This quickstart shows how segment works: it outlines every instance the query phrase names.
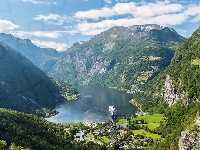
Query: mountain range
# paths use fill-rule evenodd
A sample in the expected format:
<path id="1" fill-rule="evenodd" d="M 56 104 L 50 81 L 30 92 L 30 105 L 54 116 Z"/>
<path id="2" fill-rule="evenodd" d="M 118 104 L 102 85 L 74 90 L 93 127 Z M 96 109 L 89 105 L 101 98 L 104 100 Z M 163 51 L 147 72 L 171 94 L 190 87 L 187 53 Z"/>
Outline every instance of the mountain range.
<path id="1" fill-rule="evenodd" d="M 31 42 L 31 40 L 27 39 L 22 39 L 15 37 L 14 36 L 10 34 L 0 33 L 0 41 L 1 41 L 6 44 L 10 47 L 18 51 L 24 56 L 30 60 L 33 64 L 41 69 L 45 72 L 48 72 L 55 64 L 58 59 L 61 55 L 61 53 L 53 49 L 49 48 L 42 48 L 38 47 Z"/>
<path id="2" fill-rule="evenodd" d="M 67 96 L 78 95 L 78 93 L 75 89 L 70 86 L 55 80 L 49 79 L 45 73 L 40 69 L 35 66 L 32 62 L 17 51 L 11 48 L 4 43 L 0 42 L 0 99 L 0 107 L 7 108 L 29 113 L 36 114 L 43 116 L 48 116 L 52 111 L 58 103 L 64 102 Z"/>
<path id="3" fill-rule="evenodd" d="M 30 40 L 17 38 L 9 34 L 0 33 L 0 40 L 14 49 L 15 49 L 30 60 L 35 65 L 44 71 L 49 76 L 58 80 L 60 80 L 70 84 L 86 84 L 110 87 L 112 87 L 130 92 L 136 92 L 140 91 L 145 83 L 153 78 L 166 68 L 174 55 L 175 50 L 178 44 L 186 40 L 186 39 L 178 34 L 175 30 L 171 28 L 153 24 L 149 24 L 145 25 L 136 25 L 129 27 L 114 27 L 95 36 L 86 42 L 83 41 L 75 43 L 68 49 L 64 52 L 58 52 L 54 49 L 40 48 L 33 44 Z"/>
<path id="4" fill-rule="evenodd" d="M 70 83 L 98 85 L 103 86 L 114 87 L 132 92 L 138 92 L 134 100 L 142 110 L 149 113 L 161 113 L 165 116 L 159 127 L 154 130 L 155 133 L 162 135 L 162 139 L 155 141 L 153 145 L 146 149 L 199 149 L 200 138 L 199 134 L 200 130 L 200 105 L 199 101 L 200 95 L 200 79 L 200 28 L 195 31 L 191 37 L 187 39 L 177 34 L 177 32 L 171 28 L 157 25 L 138 25 L 129 27 L 114 27 L 95 36 L 90 40 L 86 42 L 77 42 L 66 51 L 56 56 L 52 55 L 54 62 L 45 72 L 50 76 L 65 82 L 63 82 L 48 78 L 42 70 L 36 67 L 32 62 L 17 51 L 11 48 L 2 42 L 0 44 L 0 107 L 4 107 L 35 114 L 43 114 L 45 109 L 53 109 L 58 102 L 62 102 L 68 95 L 62 87 L 66 82 Z M 15 137 L 12 133 L 16 133 L 20 138 L 27 134 L 20 134 L 25 131 L 21 130 L 15 130 L 21 132 L 10 132 L 12 128 L 6 125 L 10 119 L 14 125 L 11 127 L 16 127 L 15 123 L 20 119 L 21 121 L 30 122 L 29 117 L 35 125 L 29 129 L 33 133 L 33 128 L 38 125 L 42 126 L 42 130 L 46 135 L 59 136 L 62 141 L 66 136 L 59 133 L 63 129 L 54 128 L 54 125 L 48 123 L 43 120 L 39 124 L 32 120 L 42 120 L 39 118 L 21 113 L 11 111 L 11 110 L 0 109 L 0 114 L 2 115 L 3 131 L 0 129 L 2 133 L 6 127 L 7 140 L 11 142 L 14 140 L 18 142 L 16 138 L 10 138 L 10 136 Z M 59 132 L 55 135 L 44 129 L 47 124 Z M 43 139 L 43 143 L 38 144 L 43 147 L 50 144 L 45 144 L 49 140 Z M 37 146 L 34 142 L 39 140 L 35 139 L 27 146 Z M 24 138 L 19 143 L 24 145 Z M 63 146 L 69 147 L 71 142 Z M 22 118 L 16 119 L 15 114 Z M 60 142 L 54 145 L 60 146 Z M 43 49 L 45 52 L 49 49 Z M 41 66 L 39 62 L 37 66 Z"/>
<path id="5" fill-rule="evenodd" d="M 174 29 L 158 25 L 151 24 L 149 25 L 136 25 L 129 27 L 114 27 L 95 36 L 86 42 L 77 42 L 66 51 L 63 53 L 61 57 L 47 74 L 52 77 L 71 84 L 86 84 L 111 87 L 123 90 L 126 90 L 130 92 L 135 92 L 140 91 L 142 86 L 148 81 L 165 69 L 170 63 L 176 48 L 181 43 L 187 39 L 177 33 Z"/>

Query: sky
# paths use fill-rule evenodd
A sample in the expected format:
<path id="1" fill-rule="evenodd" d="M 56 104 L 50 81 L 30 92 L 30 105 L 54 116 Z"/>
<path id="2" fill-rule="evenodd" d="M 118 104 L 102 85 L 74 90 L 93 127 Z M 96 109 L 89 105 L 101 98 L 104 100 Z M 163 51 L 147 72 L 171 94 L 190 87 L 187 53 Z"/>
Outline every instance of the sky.
<path id="1" fill-rule="evenodd" d="M 126 26 L 150 24 L 156 24 L 173 28 L 181 35 L 187 38 L 191 36 L 194 31 L 200 26 L 200 1 L 198 0 L 145 0 L 58 0 L 60 1 L 52 0 L 1 0 L 0 9 L 0 33 L 4 33 L 11 34 L 22 39 L 29 39 L 36 45 L 40 47 L 53 48 L 59 51 L 64 51 L 76 42 L 83 41 L 87 41 L 95 35 L 115 26 Z"/>

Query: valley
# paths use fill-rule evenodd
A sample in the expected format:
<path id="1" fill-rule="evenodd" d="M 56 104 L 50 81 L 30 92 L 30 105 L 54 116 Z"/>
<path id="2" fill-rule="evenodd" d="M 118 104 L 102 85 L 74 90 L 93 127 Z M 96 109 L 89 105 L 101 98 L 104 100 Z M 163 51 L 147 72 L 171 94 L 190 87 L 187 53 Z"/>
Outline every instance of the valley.
<path id="1" fill-rule="evenodd" d="M 200 71 L 199 67 L 200 47 L 199 41 L 200 37 L 200 27 L 195 31 L 192 36 L 187 39 L 178 34 L 173 28 L 152 24 L 136 25 L 128 27 L 113 27 L 96 35 L 86 42 L 78 42 L 74 44 L 64 52 L 57 52 L 53 49 L 40 48 L 36 46 L 29 40 L 23 40 L 7 34 L 0 34 L 0 108 L 0 146 L 3 150 L 15 148 L 20 150 L 25 149 L 47 149 L 51 150 L 78 149 L 112 149 L 116 150 L 121 149 L 179 149 L 183 150 L 188 149 L 199 149 L 199 124 L 200 106 L 199 99 L 200 95 L 199 80 Z M 112 121 L 108 116 L 108 106 L 116 106 L 118 118 Z M 80 137 L 84 134 L 84 138 Z"/>

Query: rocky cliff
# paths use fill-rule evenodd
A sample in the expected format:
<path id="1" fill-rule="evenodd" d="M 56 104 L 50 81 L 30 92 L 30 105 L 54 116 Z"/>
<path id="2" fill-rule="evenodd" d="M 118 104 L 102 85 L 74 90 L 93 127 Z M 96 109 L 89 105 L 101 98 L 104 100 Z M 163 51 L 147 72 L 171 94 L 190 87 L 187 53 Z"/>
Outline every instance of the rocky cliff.
<path id="1" fill-rule="evenodd" d="M 164 82 L 162 86 L 162 87 L 161 91 L 159 91 L 155 92 L 153 97 L 156 98 L 156 97 L 160 97 L 170 106 L 174 104 L 178 101 L 182 100 L 182 103 L 187 103 L 187 98 L 185 93 L 183 92 L 181 93 L 178 88 L 173 82 L 173 81 L 169 75 L 167 74 Z"/>
<path id="2" fill-rule="evenodd" d="M 167 67 L 171 61 L 171 60 L 174 55 L 175 49 L 179 43 L 183 42 L 185 38 L 177 34 L 177 32 L 171 28 L 161 26 L 157 25 L 136 25 L 138 26 L 124 27 L 114 27 L 93 37 L 92 39 L 87 42 L 82 42 L 76 43 L 66 51 L 62 57 L 51 70 L 48 74 L 50 76 L 69 83 L 88 84 L 104 86 L 111 87 L 115 87 L 121 89 L 129 90 L 129 92 L 134 92 L 138 91 L 141 87 L 143 85 L 154 77 Z"/>
<path id="3" fill-rule="evenodd" d="M 196 119 L 195 123 L 193 127 L 193 130 L 189 129 L 191 130 L 188 129 L 184 131 L 181 132 L 181 135 L 178 142 L 179 150 L 199 150 L 200 148 L 200 133 L 199 135 L 200 131 L 200 117 L 199 115 Z"/>
<path id="4" fill-rule="evenodd" d="M 134 100 L 139 103 L 145 111 L 151 112 L 156 112 L 164 113 L 165 119 L 160 126 L 157 131 L 160 134 L 164 137 L 161 142 L 157 144 L 155 149 L 178 149 L 185 150 L 200 149 L 199 143 L 200 141 L 200 129 L 200 119 L 199 115 L 200 105 L 199 101 L 200 97 L 200 87 L 199 89 L 200 82 L 199 78 L 200 72 L 200 28 L 198 28 L 191 37 L 177 47 L 175 55 L 172 60 L 169 66 L 158 77 L 153 79 L 144 92 L 140 93 Z"/>
<path id="5" fill-rule="evenodd" d="M 170 64 L 166 69 L 154 82 L 154 84 L 149 86 L 146 90 L 148 92 L 146 92 L 140 95 L 143 95 L 144 99 L 148 96 L 149 98 L 149 103 L 152 103 L 153 99 L 151 99 L 151 97 L 156 98 L 163 100 L 170 106 L 174 104 L 178 101 L 182 104 L 185 105 L 189 104 L 192 102 L 197 101 L 200 97 L 200 89 L 199 87 L 200 83 L 199 79 L 200 69 L 199 71 L 200 63 L 199 55 L 200 51 L 200 46 L 199 42 L 200 36 L 199 31 L 200 33 L 200 28 L 195 32 L 194 32 L 192 36 L 182 44 L 180 44 L 176 50 L 175 56 L 173 58 Z M 141 101 L 139 97 L 138 102 Z M 160 102 L 155 102 L 155 104 L 157 103 L 158 104 Z M 147 94 L 145 93 L 151 93 L 152 94 Z"/>

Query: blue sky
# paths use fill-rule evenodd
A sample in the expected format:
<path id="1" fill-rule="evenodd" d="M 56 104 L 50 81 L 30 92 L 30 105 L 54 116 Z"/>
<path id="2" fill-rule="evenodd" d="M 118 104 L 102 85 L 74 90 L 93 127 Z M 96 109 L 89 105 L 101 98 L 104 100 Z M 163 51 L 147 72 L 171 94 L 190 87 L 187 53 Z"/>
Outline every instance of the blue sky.
<path id="1" fill-rule="evenodd" d="M 188 38 L 200 25 L 200 0 L 165 0 L 161 1 L 155 0 L 58 0 L 60 1 L 52 0 L 1 0 L 0 11 L 0 32 L 4 33 L 8 33 L 23 39 L 31 39 L 34 44 L 41 47 L 49 47 L 61 51 L 65 50 L 74 43 L 80 41 L 87 41 L 92 37 L 114 26 L 127 26 L 147 24 L 157 24 L 174 28 L 178 33 Z"/>

